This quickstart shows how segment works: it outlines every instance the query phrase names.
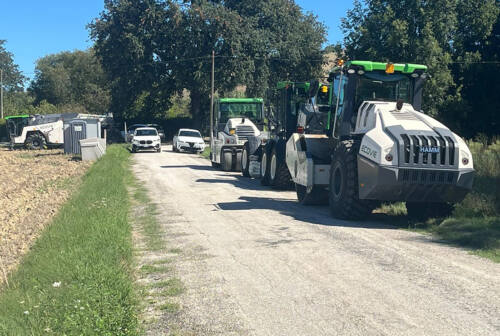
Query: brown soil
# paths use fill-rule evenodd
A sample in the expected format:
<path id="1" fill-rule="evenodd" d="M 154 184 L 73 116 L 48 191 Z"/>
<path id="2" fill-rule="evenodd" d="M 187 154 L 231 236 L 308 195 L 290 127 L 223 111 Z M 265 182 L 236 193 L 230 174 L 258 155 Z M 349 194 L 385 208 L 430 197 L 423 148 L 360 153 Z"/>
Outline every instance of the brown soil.
<path id="1" fill-rule="evenodd" d="M 22 257 L 30 248 L 43 229 L 70 195 L 74 185 L 91 164 L 87 162 L 76 161 L 71 157 L 63 154 L 62 150 L 26 151 L 9 151 L 4 148 L 0 148 L 0 285 L 6 280 L 6 275 L 16 267 Z"/>

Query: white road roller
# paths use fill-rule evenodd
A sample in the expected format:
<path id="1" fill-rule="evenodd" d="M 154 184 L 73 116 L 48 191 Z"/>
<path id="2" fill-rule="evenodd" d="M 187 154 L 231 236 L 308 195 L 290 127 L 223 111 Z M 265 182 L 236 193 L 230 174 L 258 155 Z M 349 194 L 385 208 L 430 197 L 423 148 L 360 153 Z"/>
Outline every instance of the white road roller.
<path id="1" fill-rule="evenodd" d="M 474 173 L 472 154 L 464 141 L 444 125 L 421 111 L 423 86 L 427 75 L 425 65 L 384 63 L 364 61 L 351 61 L 344 64 L 340 62 L 332 71 L 328 80 L 333 83 L 334 97 L 331 108 L 328 129 L 325 135 L 294 133 L 287 143 L 286 162 L 295 185 L 299 201 L 305 204 L 328 200 L 331 212 L 334 217 L 345 219 L 361 219 L 368 215 L 380 202 L 405 201 L 409 215 L 421 218 L 445 215 L 451 208 L 451 204 L 461 201 L 472 187 Z"/>

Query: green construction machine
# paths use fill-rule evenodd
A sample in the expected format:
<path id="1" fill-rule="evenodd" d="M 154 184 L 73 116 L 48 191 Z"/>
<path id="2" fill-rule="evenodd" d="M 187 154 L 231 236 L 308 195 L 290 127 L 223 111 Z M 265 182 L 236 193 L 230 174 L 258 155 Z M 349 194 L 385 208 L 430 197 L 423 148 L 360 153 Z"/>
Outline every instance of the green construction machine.
<path id="1" fill-rule="evenodd" d="M 334 217 L 345 219 L 358 219 L 366 217 L 380 202 L 405 201 L 409 216 L 422 218 L 443 215 L 451 209 L 450 205 L 463 199 L 472 186 L 474 173 L 472 155 L 464 140 L 452 132 L 444 125 L 421 111 L 423 86 L 428 75 L 426 66 L 414 64 L 399 64 L 364 61 L 351 61 L 346 63 L 340 62 L 332 71 L 328 79 L 333 89 L 326 130 L 323 135 L 294 132 L 286 143 L 286 164 L 297 191 L 299 201 L 306 204 L 311 200 L 322 199 L 329 202 L 331 213 Z"/>

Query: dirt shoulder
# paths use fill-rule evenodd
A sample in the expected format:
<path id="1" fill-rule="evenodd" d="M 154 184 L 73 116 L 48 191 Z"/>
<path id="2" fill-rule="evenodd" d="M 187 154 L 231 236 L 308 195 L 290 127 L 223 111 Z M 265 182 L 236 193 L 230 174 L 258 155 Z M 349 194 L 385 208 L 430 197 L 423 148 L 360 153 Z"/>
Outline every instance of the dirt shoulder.
<path id="1" fill-rule="evenodd" d="M 62 150 L 28 151 L 11 151 L 0 147 L 0 285 L 5 279 L 6 274 L 13 270 L 49 221 L 74 190 L 74 186 L 90 165 L 88 162 L 75 161 L 69 156 L 64 155 Z"/>

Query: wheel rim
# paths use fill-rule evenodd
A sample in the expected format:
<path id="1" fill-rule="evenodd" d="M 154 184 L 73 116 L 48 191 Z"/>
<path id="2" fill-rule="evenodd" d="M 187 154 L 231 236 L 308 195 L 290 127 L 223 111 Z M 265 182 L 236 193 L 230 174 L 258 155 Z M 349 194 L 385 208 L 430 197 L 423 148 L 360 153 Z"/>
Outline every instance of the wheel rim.
<path id="1" fill-rule="evenodd" d="M 242 168 L 244 171 L 247 170 L 247 152 L 245 147 L 242 154 Z"/>
<path id="2" fill-rule="evenodd" d="M 265 152 L 262 157 L 261 168 L 261 177 L 264 178 L 265 176 L 266 171 L 267 167 L 267 156 Z"/>
<path id="3" fill-rule="evenodd" d="M 33 143 L 32 141 L 34 147 L 40 147 L 40 142 L 36 139 L 34 141 L 33 139 Z"/>
<path id="4" fill-rule="evenodd" d="M 275 180 L 274 179 L 276 175 L 276 168 L 277 162 L 276 164 L 277 158 L 276 160 L 276 155 L 273 154 L 271 159 L 270 170 L 270 176 L 271 180 Z"/>
<path id="5" fill-rule="evenodd" d="M 340 167 L 337 166 L 333 174 L 333 192 L 336 198 L 339 198 L 342 190 L 342 173 Z"/>

